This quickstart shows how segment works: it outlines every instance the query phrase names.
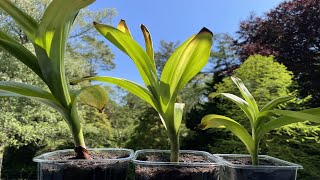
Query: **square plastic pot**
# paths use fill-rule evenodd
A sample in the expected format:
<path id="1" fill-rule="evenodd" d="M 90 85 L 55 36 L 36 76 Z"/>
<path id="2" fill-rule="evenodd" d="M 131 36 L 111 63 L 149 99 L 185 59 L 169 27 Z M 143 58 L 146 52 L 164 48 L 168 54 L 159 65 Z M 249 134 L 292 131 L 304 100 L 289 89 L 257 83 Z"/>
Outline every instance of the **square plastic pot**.
<path id="1" fill-rule="evenodd" d="M 221 159 L 222 165 L 220 173 L 220 179 L 223 180 L 296 180 L 297 174 L 298 169 L 304 168 L 300 165 L 292 163 L 282 160 L 269 156 L 265 155 L 259 155 L 259 161 L 261 165 L 256 166 L 252 165 L 243 165 L 236 163 L 238 161 L 251 159 L 251 155 L 233 154 L 214 154 Z M 265 164 L 273 164 L 271 165 L 263 165 Z"/>
<path id="2" fill-rule="evenodd" d="M 129 163 L 132 159 L 134 154 L 133 150 L 127 149 L 100 148 L 99 148 L 95 149 L 88 149 L 90 154 L 98 156 L 102 154 L 106 155 L 100 159 L 88 160 L 77 160 L 73 159 L 59 160 L 55 160 L 59 158 L 59 157 L 74 156 L 75 154 L 73 149 L 61 150 L 43 154 L 32 159 L 38 163 L 38 179 L 43 180 L 72 180 L 70 179 L 79 180 L 125 180 L 127 177 Z M 107 158 L 109 157 L 117 157 L 115 158 Z"/>
<path id="3" fill-rule="evenodd" d="M 213 155 L 209 153 L 201 151 L 183 150 L 180 151 L 180 157 L 183 161 L 179 160 L 179 163 L 175 162 L 169 162 L 170 156 L 170 150 L 154 150 L 150 149 L 148 150 L 142 150 L 136 151 L 133 160 L 135 171 L 135 180 L 199 180 L 219 180 L 219 171 L 220 165 L 217 158 Z M 151 158 L 155 160 L 147 160 Z M 160 161 L 159 159 L 164 159 Z"/>

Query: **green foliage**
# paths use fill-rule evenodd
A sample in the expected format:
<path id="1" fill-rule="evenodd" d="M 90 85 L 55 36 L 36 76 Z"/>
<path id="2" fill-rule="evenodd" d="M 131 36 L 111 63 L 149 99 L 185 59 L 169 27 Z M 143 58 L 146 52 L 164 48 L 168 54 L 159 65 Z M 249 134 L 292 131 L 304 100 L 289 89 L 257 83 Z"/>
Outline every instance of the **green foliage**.
<path id="1" fill-rule="evenodd" d="M 94 23 L 97 30 L 116 46 L 131 58 L 134 62 L 147 88 L 141 86 L 127 80 L 110 77 L 93 77 L 85 78 L 73 82 L 78 82 L 84 80 L 97 80 L 112 83 L 121 87 L 136 95 L 150 104 L 159 114 L 162 122 L 168 134 L 171 144 L 171 161 L 178 161 L 179 143 L 178 139 L 181 122 L 182 117 L 178 116 L 177 112 L 182 111 L 183 105 L 176 104 L 176 98 L 183 87 L 204 67 L 208 60 L 210 50 L 212 42 L 212 33 L 204 27 L 198 34 L 191 37 L 184 43 L 171 55 L 163 69 L 160 79 L 157 76 L 151 37 L 146 27 L 142 24 L 141 28 L 146 42 L 146 50 L 145 52 L 139 44 L 132 39 L 131 33 L 123 20 L 121 20 L 117 29 L 110 26 Z"/>
<path id="2" fill-rule="evenodd" d="M 94 1 L 83 1 L 81 2 L 56 0 L 50 3 L 42 16 L 40 23 L 24 12 L 9 1 L 5 0 L 0 2 L 0 7 L 9 14 L 26 34 L 28 38 L 33 44 L 35 49 L 36 55 L 23 46 L 23 42 L 18 42 L 1 31 L 0 36 L 0 42 L 1 46 L 27 66 L 41 78 L 47 86 L 51 93 L 38 87 L 16 82 L 0 82 L 0 97 L 27 97 L 44 103 L 57 110 L 66 120 L 73 135 L 75 146 L 81 146 L 85 147 L 80 123 L 76 106 L 77 102 L 77 96 L 85 93 L 92 94 L 93 90 L 97 94 L 103 94 L 104 98 L 107 93 L 98 86 L 94 86 L 86 88 L 76 93 L 70 92 L 67 85 L 64 68 L 65 66 L 64 61 L 66 42 L 71 26 L 80 9 L 92 3 Z M 86 98 L 80 98 L 83 102 L 100 109 L 107 102 L 105 98 L 103 102 L 98 102 L 92 99 L 96 96 L 90 96 L 86 95 Z M 61 11 L 62 6 L 67 9 Z"/>
<path id="3" fill-rule="evenodd" d="M 218 95 L 222 95 L 233 101 L 236 105 L 240 107 L 249 120 L 251 128 L 251 136 L 243 126 L 234 120 L 224 116 L 214 114 L 205 116 L 202 120 L 199 126 L 203 129 L 211 128 L 216 127 L 225 127 L 232 132 L 244 143 L 252 158 L 252 163 L 256 165 L 258 164 L 258 153 L 259 143 L 262 137 L 267 133 L 272 130 L 288 124 L 309 120 L 309 121 L 320 122 L 317 116 L 306 114 L 309 113 L 313 113 L 317 115 L 319 113 L 319 109 L 306 110 L 302 112 L 298 112 L 279 110 L 272 110 L 272 109 L 285 102 L 294 98 L 292 97 L 281 97 L 271 101 L 259 110 L 258 106 L 255 100 L 251 94 L 248 90 L 244 85 L 240 79 L 236 78 L 231 78 L 236 85 L 244 99 L 232 94 L 226 93 L 213 93 L 210 95 L 212 98 Z M 253 59 L 248 58 L 247 63 L 242 66 L 261 72 L 263 70 L 258 68 L 257 63 Z M 270 118 L 272 114 L 279 114 L 285 116 L 278 118 Z M 258 87 L 256 83 L 249 81 L 254 87 Z M 247 66 L 249 65 L 253 64 L 254 66 Z"/>

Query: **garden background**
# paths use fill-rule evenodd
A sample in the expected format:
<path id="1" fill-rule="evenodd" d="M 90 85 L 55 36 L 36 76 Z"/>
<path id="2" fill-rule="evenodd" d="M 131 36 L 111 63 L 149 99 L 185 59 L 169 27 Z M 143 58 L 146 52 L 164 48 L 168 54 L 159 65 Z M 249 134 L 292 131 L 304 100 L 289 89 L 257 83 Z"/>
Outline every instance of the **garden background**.
<path id="1" fill-rule="evenodd" d="M 234 32 L 214 34 L 214 42 L 209 64 L 183 90 L 178 99 L 186 104 L 181 135 L 181 149 L 191 149 L 202 150 L 214 153 L 247 153 L 243 144 L 233 135 L 224 129 L 212 129 L 203 131 L 196 128 L 203 116 L 212 113 L 222 114 L 233 118 L 244 124 L 250 124 L 238 108 L 223 98 L 207 99 L 208 94 L 215 91 L 222 92 L 238 93 L 228 76 L 234 75 L 242 79 L 261 107 L 267 102 L 277 97 L 294 95 L 298 98 L 278 108 L 297 110 L 320 106 L 320 66 L 320 3 L 316 0 L 295 0 L 291 1 L 278 1 L 274 7 L 265 9 L 263 14 L 259 9 L 257 14 L 249 13 L 244 17 L 233 17 L 240 21 Z M 36 179 L 36 163 L 31 162 L 33 157 L 44 152 L 60 149 L 73 148 L 72 138 L 66 123 L 54 110 L 28 99 L 0 99 L 0 142 L 3 159 L 1 177 L 7 179 Z M 113 86 L 102 84 L 109 93 L 110 100 L 103 113 L 86 106 L 80 106 L 80 114 L 83 120 L 86 143 L 88 147 L 123 147 L 135 149 L 169 149 L 169 141 L 159 117 L 152 108 L 133 95 Z M 117 19 L 124 18 L 129 15 L 116 9 L 97 9 L 97 7 L 90 7 L 79 14 L 69 40 L 66 62 L 66 72 L 69 80 L 90 75 L 115 73 L 117 77 L 134 77 L 139 74 L 130 70 L 132 63 L 101 38 L 93 28 L 91 22 L 95 21 L 115 25 Z M 270 132 L 261 142 L 260 153 L 269 155 L 303 165 L 305 170 L 300 170 L 298 179 L 320 179 L 320 126 L 307 122 L 287 126 Z M 158 14 L 158 18 L 166 18 L 172 16 L 173 20 L 168 20 L 168 25 L 163 24 L 165 32 L 157 37 L 153 23 L 149 28 L 152 35 L 156 37 L 157 47 L 155 56 L 159 75 L 165 62 L 182 39 L 191 35 L 182 30 L 180 35 L 167 37 L 166 33 L 178 33 L 180 28 L 187 29 L 188 27 L 196 33 L 201 27 L 196 27 L 186 19 L 182 22 L 174 18 L 176 12 L 169 8 L 163 11 L 166 15 Z M 0 50 L 0 81 L 15 81 L 24 82 L 44 87 L 41 81 L 33 72 L 3 50 Z M 28 48 L 33 48 L 27 37 L 4 12 L 0 10 L 0 29 L 9 34 Z M 50 0 L 15 0 L 15 3 L 27 13 L 39 20 Z M 142 14 L 143 4 L 137 11 L 137 18 Z M 212 24 L 218 20 L 201 17 Z M 223 22 L 225 14 L 221 14 L 219 21 Z M 232 9 L 229 13 L 227 18 L 232 18 Z M 134 30 L 131 34 L 135 37 L 138 33 Z M 138 27 L 139 24 L 127 24 Z M 188 12 L 192 17 L 192 10 Z M 169 24 L 176 21 L 176 25 Z M 146 13 L 151 13 L 146 8 Z"/>

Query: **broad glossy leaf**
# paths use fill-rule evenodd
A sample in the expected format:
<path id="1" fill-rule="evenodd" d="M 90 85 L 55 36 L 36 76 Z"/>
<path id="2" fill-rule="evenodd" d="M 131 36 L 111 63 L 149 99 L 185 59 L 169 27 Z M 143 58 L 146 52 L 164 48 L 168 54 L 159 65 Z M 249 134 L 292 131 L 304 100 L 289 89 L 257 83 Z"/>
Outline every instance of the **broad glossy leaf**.
<path id="1" fill-rule="evenodd" d="M 142 48 L 137 42 L 133 40 L 131 36 L 117 29 L 110 26 L 101 24 L 95 23 L 95 28 L 112 43 L 131 58 L 135 64 L 145 84 L 150 90 L 154 95 L 156 97 L 157 97 L 159 85 L 158 79 L 156 71 L 154 64 L 146 53 Z"/>
<path id="2" fill-rule="evenodd" d="M 151 36 L 146 26 L 142 25 L 141 24 L 141 29 L 144 37 L 146 49 L 146 51 L 149 57 L 153 63 L 154 66 L 157 66 L 155 65 L 154 56 L 154 52 L 152 40 Z"/>
<path id="3" fill-rule="evenodd" d="M 254 122 L 254 118 L 255 118 L 253 110 L 246 101 L 239 97 L 235 95 L 228 93 L 211 93 L 209 96 L 209 98 L 213 98 L 219 95 L 222 95 L 226 97 L 233 102 L 242 109 L 245 114 L 246 114 L 252 124 Z"/>
<path id="4" fill-rule="evenodd" d="M 148 90 L 141 86 L 135 83 L 125 79 L 111 77 L 105 76 L 97 76 L 93 77 L 88 77 L 73 81 L 72 80 L 72 84 L 74 84 L 87 80 L 105 82 L 110 83 L 121 87 L 132 93 L 148 103 L 158 111 L 156 112 L 162 113 L 161 109 L 159 108 L 159 104 L 158 102 L 152 95 Z"/>
<path id="5" fill-rule="evenodd" d="M 239 138 L 245 145 L 250 153 L 253 152 L 254 148 L 254 143 L 252 138 L 245 128 L 237 122 L 234 120 L 225 116 L 218 115 L 214 114 L 209 114 L 211 115 L 207 115 L 201 119 L 201 124 L 198 125 L 198 127 L 204 130 L 204 129 L 220 127 L 223 126 L 229 130 Z"/>
<path id="6" fill-rule="evenodd" d="M 36 56 L 29 51 L 29 50 L 1 31 L 0 32 L 0 47 L 1 47 L 7 51 L 19 60 L 24 64 L 35 72 L 40 78 L 44 80 L 44 78 L 40 69 Z"/>
<path id="7" fill-rule="evenodd" d="M 205 28 L 203 28 L 197 35 L 193 36 L 186 41 L 179 47 L 175 51 L 170 57 L 167 62 L 163 70 L 160 81 L 161 81 L 161 87 L 162 105 L 168 107 L 168 103 L 171 101 L 174 102 L 176 97 L 180 91 L 185 85 L 189 81 L 205 66 L 208 61 L 210 55 L 212 43 L 212 32 Z"/>
<path id="8" fill-rule="evenodd" d="M 317 122 L 315 123 L 320 123 L 320 108 L 311 108 L 313 109 L 309 109 L 301 111 L 297 111 L 277 110 L 271 110 L 270 112 L 278 114 L 283 115 L 283 116 L 273 119 L 266 123 L 261 126 L 258 130 L 257 136 L 260 138 L 264 135 L 270 131 L 281 127 L 287 125 L 294 123 L 308 121 Z"/>
<path id="9" fill-rule="evenodd" d="M 28 15 L 18 8 L 9 0 L 0 0 L 0 8 L 1 8 L 11 16 L 20 27 L 27 35 L 31 40 L 34 40 L 37 28 L 38 28 L 38 23 L 32 17 Z"/>
<path id="10" fill-rule="evenodd" d="M 259 109 L 257 104 L 255 100 L 251 94 L 245 86 L 241 80 L 241 79 L 235 77 L 231 77 L 232 81 L 236 84 L 243 97 L 248 103 L 252 108 L 255 115 L 257 116 L 259 112 Z"/>

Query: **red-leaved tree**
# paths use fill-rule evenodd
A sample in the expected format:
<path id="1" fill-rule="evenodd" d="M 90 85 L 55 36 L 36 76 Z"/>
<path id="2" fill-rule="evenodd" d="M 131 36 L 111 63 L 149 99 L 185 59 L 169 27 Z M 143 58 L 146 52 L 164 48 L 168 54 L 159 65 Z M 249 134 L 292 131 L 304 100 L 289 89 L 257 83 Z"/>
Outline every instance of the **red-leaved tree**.
<path id="1" fill-rule="evenodd" d="M 240 29 L 237 33 L 239 37 L 235 44 L 237 48 L 237 52 L 243 62 L 248 56 L 253 54 L 270 55 L 274 55 L 276 60 L 288 67 L 288 70 L 293 71 L 296 79 L 300 87 L 300 95 L 303 97 L 311 94 L 313 98 L 310 106 L 320 106 L 320 19 L 320 0 L 295 0 L 282 3 L 262 17 L 251 16 L 245 21 L 241 22 Z"/>

